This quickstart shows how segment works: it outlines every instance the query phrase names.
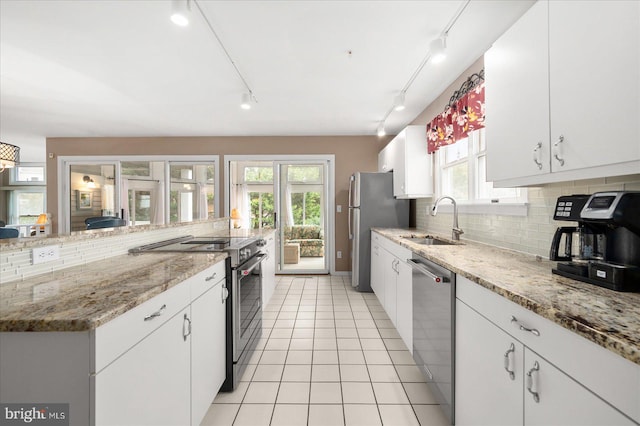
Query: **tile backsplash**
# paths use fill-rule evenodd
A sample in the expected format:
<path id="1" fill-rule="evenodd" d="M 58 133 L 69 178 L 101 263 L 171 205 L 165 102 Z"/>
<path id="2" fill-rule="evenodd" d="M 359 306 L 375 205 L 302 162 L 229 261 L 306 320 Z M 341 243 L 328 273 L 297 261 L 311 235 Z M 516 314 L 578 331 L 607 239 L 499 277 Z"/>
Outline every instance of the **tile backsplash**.
<path id="1" fill-rule="evenodd" d="M 143 230 L 129 227 L 130 232 L 119 230 L 107 231 L 102 236 L 100 232 L 94 233 L 76 233 L 76 235 L 47 238 L 21 239 L 17 245 L 25 247 L 10 248 L 6 245 L 0 245 L 0 284 L 23 279 L 44 273 L 56 271 L 101 260 L 115 256 L 127 254 L 129 249 L 137 246 L 187 235 L 205 235 L 229 230 L 229 219 L 217 219 L 212 221 L 208 221 L 151 227 L 154 229 Z M 47 246 L 54 245 L 61 247 L 59 259 L 50 262 L 32 265 L 32 256 L 31 251 L 34 246 Z"/>
<path id="2" fill-rule="evenodd" d="M 464 231 L 461 240 L 467 239 L 544 257 L 548 256 L 553 235 L 557 227 L 568 225 L 553 220 L 553 212 L 557 198 L 562 195 L 581 194 L 589 194 L 602 191 L 621 190 L 640 191 L 640 175 L 566 182 L 528 188 L 528 210 L 526 216 L 513 216 L 474 214 L 459 214 L 459 225 Z M 432 206 L 434 199 L 421 199 L 416 201 L 416 227 L 422 231 L 450 235 L 452 226 L 452 215 L 440 211 L 435 217 L 426 213 Z"/>

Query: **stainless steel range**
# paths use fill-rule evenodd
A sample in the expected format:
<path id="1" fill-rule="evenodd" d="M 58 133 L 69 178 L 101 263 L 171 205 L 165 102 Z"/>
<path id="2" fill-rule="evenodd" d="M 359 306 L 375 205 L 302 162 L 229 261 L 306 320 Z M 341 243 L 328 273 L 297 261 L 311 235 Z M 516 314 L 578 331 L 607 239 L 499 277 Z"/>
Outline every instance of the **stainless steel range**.
<path id="1" fill-rule="evenodd" d="M 266 254 L 260 253 L 260 248 L 266 244 L 265 239 L 253 237 L 201 237 L 185 236 L 138 247 L 129 250 L 131 254 L 175 252 L 179 253 L 226 252 L 230 255 L 226 263 L 227 286 L 230 290 L 226 310 L 227 317 L 226 348 L 226 379 L 221 390 L 230 391 L 236 388 L 261 335 L 262 325 L 262 269 L 261 262 L 266 259 Z"/>

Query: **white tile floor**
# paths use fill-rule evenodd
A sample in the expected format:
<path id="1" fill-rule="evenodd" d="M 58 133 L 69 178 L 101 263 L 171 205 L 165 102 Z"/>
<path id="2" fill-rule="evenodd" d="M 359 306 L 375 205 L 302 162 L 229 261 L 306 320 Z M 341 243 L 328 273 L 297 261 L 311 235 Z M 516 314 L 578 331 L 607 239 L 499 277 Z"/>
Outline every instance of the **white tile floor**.
<path id="1" fill-rule="evenodd" d="M 314 425 L 330 426 L 339 425 L 424 425 L 444 426 L 449 423 L 437 406 L 410 354 L 374 294 L 357 292 L 352 289 L 348 277 L 334 276 L 313 276 L 305 277 L 279 276 L 274 296 L 263 312 L 263 335 L 238 388 L 234 392 L 218 394 L 201 425 L 253 426 Z"/>

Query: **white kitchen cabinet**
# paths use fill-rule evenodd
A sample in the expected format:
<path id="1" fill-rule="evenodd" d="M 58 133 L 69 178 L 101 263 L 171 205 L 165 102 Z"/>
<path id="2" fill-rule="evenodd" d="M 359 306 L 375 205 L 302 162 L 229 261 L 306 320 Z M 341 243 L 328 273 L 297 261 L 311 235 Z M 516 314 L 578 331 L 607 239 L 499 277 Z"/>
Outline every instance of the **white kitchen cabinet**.
<path id="1" fill-rule="evenodd" d="M 491 323 L 461 301 L 456 300 L 455 404 L 455 425 L 512 426 L 522 424 L 524 380 L 523 369 L 523 358 L 524 345 Z M 513 377 L 509 372 L 513 371 Z"/>
<path id="2" fill-rule="evenodd" d="M 620 425 L 634 425 L 635 423 L 578 383 L 572 378 L 529 349 L 525 347 L 525 384 L 527 388 L 524 397 L 524 426 L 546 426 L 551 424 L 583 426 Z M 531 374 L 531 383 L 526 382 Z M 532 391 L 538 395 L 537 401 Z M 531 384 L 532 392 L 528 391 Z"/>
<path id="3" fill-rule="evenodd" d="M 209 408 L 225 379 L 226 374 L 224 361 L 226 356 L 225 348 L 226 318 L 226 302 L 228 293 L 225 283 L 225 277 L 223 273 L 221 277 L 213 286 L 191 303 L 192 334 L 191 339 L 191 419 L 192 425 L 199 425 Z"/>
<path id="4" fill-rule="evenodd" d="M 531 185 L 561 181 L 636 173 L 640 168 L 640 83 L 640 2 L 539 1 L 499 39 L 485 55 L 486 89 L 487 178 L 501 186 Z"/>
<path id="5" fill-rule="evenodd" d="M 412 269 L 405 261 L 410 257 L 406 257 L 398 262 L 397 266 L 398 272 L 396 284 L 396 328 L 408 349 L 412 354 L 413 350 L 413 333 L 412 278 Z"/>
<path id="6" fill-rule="evenodd" d="M 383 306 L 387 315 L 394 325 L 396 324 L 397 302 L 397 280 L 398 272 L 397 265 L 399 264 L 399 260 L 391 253 L 382 247 L 381 252 L 381 261 L 383 266 L 384 286 L 384 302 Z"/>
<path id="7" fill-rule="evenodd" d="M 371 274 L 370 284 L 373 291 L 376 295 L 381 305 L 384 307 L 385 303 L 385 287 L 384 266 L 382 262 L 382 250 L 380 240 L 382 237 L 378 234 L 374 232 L 371 232 Z"/>
<path id="8" fill-rule="evenodd" d="M 276 261 L 275 238 L 274 234 L 272 232 L 269 236 L 265 237 L 266 245 L 261 248 L 261 252 L 266 254 L 268 257 L 262 263 L 263 284 L 262 289 L 262 300 L 263 306 L 266 306 L 269 302 L 274 292 L 276 284 L 275 274 L 276 270 Z"/>
<path id="9" fill-rule="evenodd" d="M 190 342 L 188 335 L 189 308 L 185 308 L 95 376 L 95 425 L 123 425 L 128 424 L 156 426 L 161 425 L 182 425 L 189 424 L 191 407 L 190 402 Z"/>
<path id="10" fill-rule="evenodd" d="M 640 384 L 640 367 L 504 298 L 458 275 L 456 285 L 456 424 L 593 425 L 630 425 L 639 420 Z M 512 381 L 507 369 L 515 374 Z M 537 402 L 532 391 L 538 394 Z"/>
<path id="11" fill-rule="evenodd" d="M 371 285 L 385 311 L 397 330 L 407 347 L 412 350 L 413 323 L 412 310 L 412 269 L 405 261 L 411 257 L 411 251 L 372 231 L 372 258 L 371 267 L 372 274 Z"/>
<path id="12" fill-rule="evenodd" d="M 378 155 L 379 171 L 385 172 L 393 170 L 394 197 L 407 199 L 431 197 L 433 192 L 432 159 L 427 153 L 426 127 L 418 125 L 410 125 L 401 131 Z"/>

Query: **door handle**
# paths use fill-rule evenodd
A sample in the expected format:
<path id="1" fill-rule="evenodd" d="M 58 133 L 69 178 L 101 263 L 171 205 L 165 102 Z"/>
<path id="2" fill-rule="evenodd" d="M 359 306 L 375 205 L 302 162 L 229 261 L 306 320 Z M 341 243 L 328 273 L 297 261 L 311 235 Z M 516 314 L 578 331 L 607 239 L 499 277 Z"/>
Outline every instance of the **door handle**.
<path id="1" fill-rule="evenodd" d="M 191 334 L 191 321 L 188 317 L 186 313 L 184 314 L 183 323 L 183 340 L 186 341 L 188 336 Z"/>
<path id="2" fill-rule="evenodd" d="M 527 373 L 527 388 L 528 392 L 532 395 L 535 402 L 539 404 L 540 397 L 539 399 L 539 394 L 537 391 L 533 391 L 533 376 L 532 378 L 533 373 L 539 371 L 540 367 L 539 368 L 539 364 L 536 360 L 534 363 L 533 369 L 532 367 Z"/>
<path id="3" fill-rule="evenodd" d="M 504 357 L 504 368 L 508 373 L 511 380 L 515 380 L 515 372 L 509 368 L 510 366 L 510 355 L 515 352 L 515 345 L 511 342 L 509 349 L 505 352 Z"/>

